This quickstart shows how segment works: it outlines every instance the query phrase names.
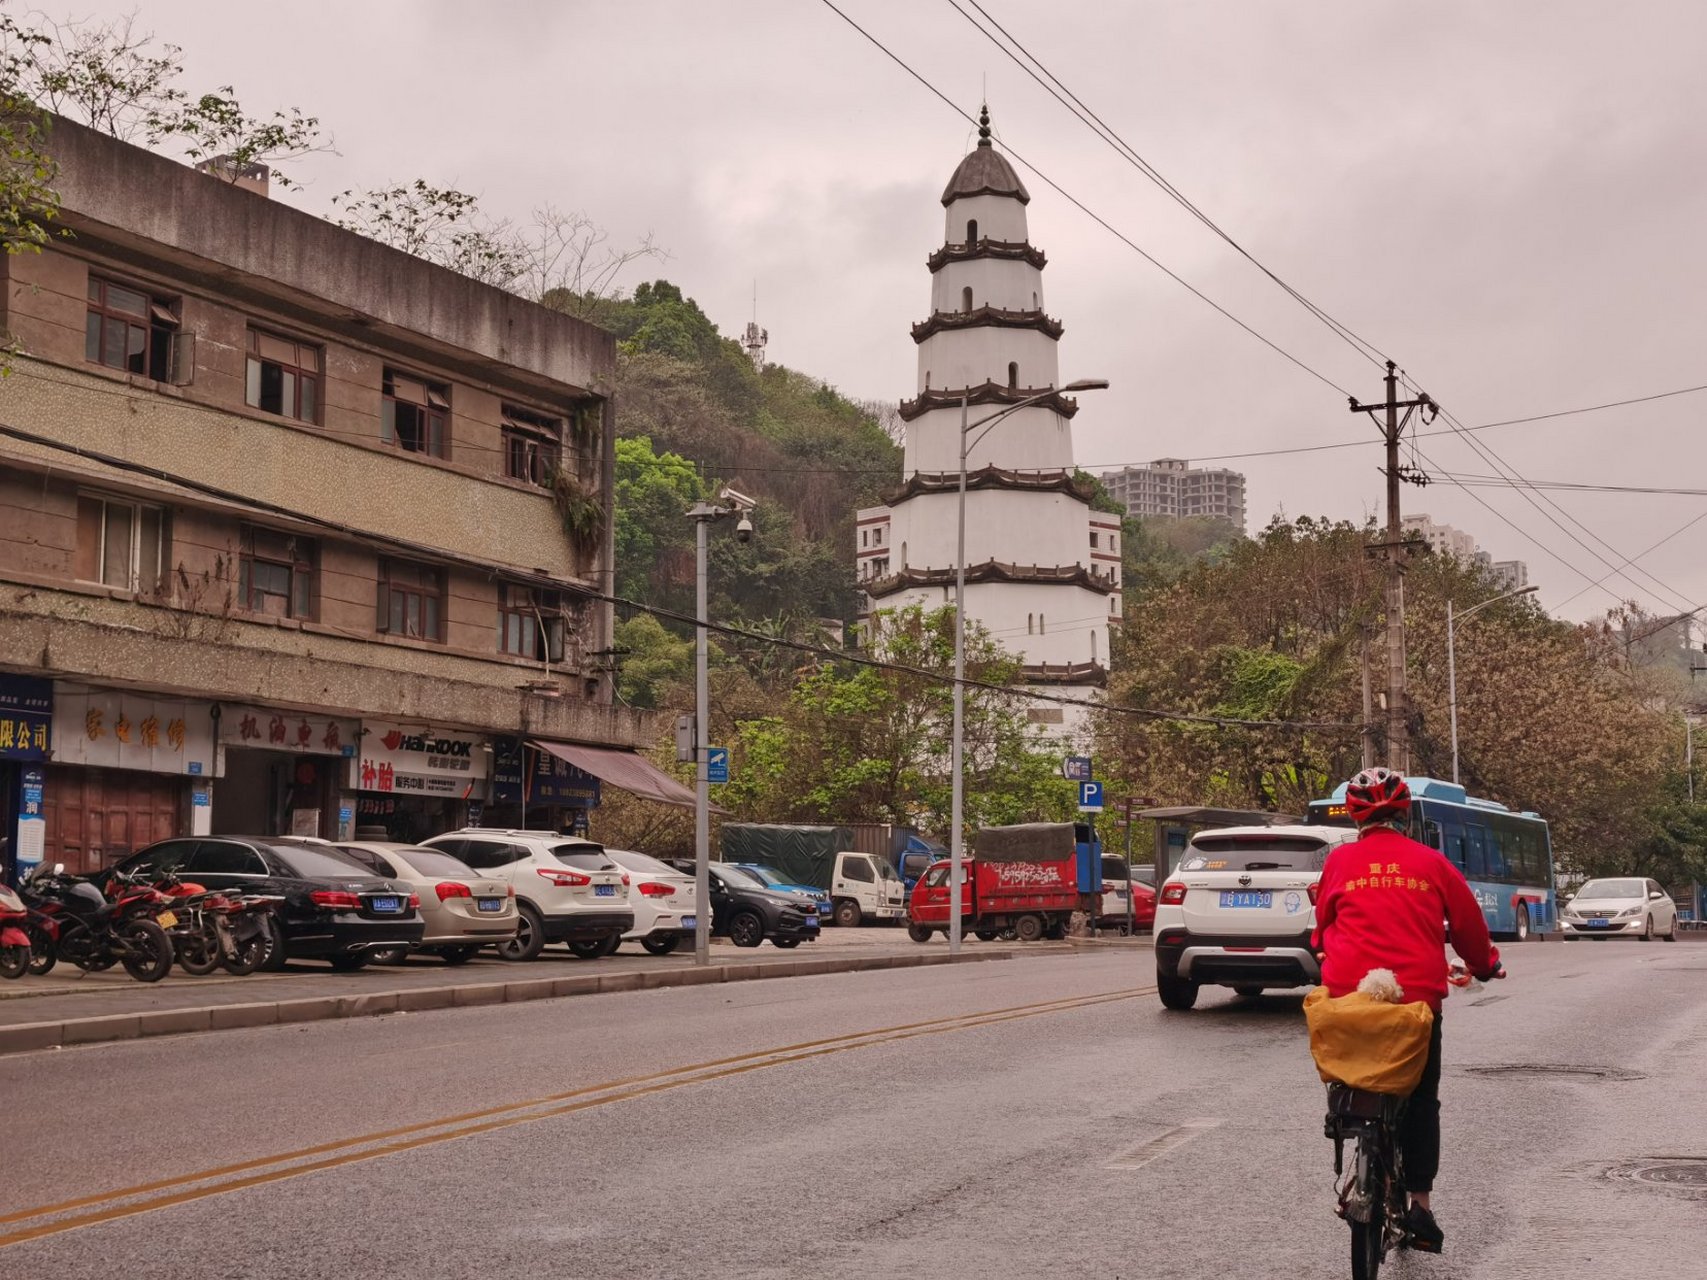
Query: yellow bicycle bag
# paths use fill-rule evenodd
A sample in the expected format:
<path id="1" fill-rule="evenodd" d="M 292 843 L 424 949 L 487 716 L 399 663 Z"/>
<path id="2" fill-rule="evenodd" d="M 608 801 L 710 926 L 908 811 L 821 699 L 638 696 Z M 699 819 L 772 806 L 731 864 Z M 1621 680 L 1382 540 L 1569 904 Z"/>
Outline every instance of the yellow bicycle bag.
<path id="1" fill-rule="evenodd" d="M 1382 1094 L 1407 1095 L 1415 1090 L 1427 1063 L 1434 1013 L 1426 1003 L 1390 1003 L 1357 991 L 1335 999 L 1324 986 L 1310 992 L 1303 1003 L 1312 1054 L 1322 1081 Z"/>

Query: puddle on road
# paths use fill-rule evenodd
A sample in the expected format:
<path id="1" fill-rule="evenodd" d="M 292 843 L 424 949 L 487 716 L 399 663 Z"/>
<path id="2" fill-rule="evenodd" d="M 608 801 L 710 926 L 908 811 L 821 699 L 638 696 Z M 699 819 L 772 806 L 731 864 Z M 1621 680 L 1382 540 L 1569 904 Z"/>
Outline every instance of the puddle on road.
<path id="1" fill-rule="evenodd" d="M 1457 1071 L 1466 1074 L 1494 1077 L 1527 1076 L 1537 1078 L 1578 1078 L 1619 1082 L 1645 1079 L 1644 1074 L 1621 1068 L 1590 1065 L 1540 1063 L 1510 1063 L 1506 1064 L 1473 1064 L 1460 1066 Z"/>

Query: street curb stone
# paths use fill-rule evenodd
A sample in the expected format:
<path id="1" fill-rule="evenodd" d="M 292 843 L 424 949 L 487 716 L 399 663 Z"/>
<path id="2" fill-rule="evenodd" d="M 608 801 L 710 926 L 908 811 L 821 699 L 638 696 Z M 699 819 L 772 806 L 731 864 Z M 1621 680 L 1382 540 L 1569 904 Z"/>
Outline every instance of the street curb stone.
<path id="1" fill-rule="evenodd" d="M 728 982 L 1006 960 L 1011 952 L 959 955 L 933 954 L 777 960 L 652 971 L 522 980 L 500 983 L 415 988 L 404 990 L 186 1008 L 0 1026 L 0 1056 L 68 1046 L 188 1033 L 373 1016 L 400 1011 L 421 1011 Z"/>

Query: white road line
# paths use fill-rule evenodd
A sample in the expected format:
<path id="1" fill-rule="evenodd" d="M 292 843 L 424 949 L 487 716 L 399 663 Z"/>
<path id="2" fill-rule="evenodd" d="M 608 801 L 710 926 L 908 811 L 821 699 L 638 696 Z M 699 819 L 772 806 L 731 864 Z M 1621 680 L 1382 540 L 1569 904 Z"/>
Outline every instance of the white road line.
<path id="1" fill-rule="evenodd" d="M 1184 1144 L 1221 1125 L 1222 1120 L 1214 1118 L 1201 1118 L 1188 1121 L 1131 1150 L 1120 1155 L 1105 1164 L 1105 1168 L 1111 1170 L 1136 1170 L 1162 1158 Z"/>

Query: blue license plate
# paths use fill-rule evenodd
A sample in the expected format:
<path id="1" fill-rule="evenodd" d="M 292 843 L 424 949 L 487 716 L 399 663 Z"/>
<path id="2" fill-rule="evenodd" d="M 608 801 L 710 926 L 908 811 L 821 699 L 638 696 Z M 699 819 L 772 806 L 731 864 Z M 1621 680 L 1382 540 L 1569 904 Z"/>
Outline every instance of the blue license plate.
<path id="1" fill-rule="evenodd" d="M 399 912 L 402 908 L 402 902 L 400 898 L 394 897 L 374 897 L 369 900 L 370 909 L 375 912 L 388 913 Z"/>
<path id="2" fill-rule="evenodd" d="M 695 930 L 697 927 L 697 919 L 693 916 L 684 916 L 681 920 L 681 927 L 688 930 Z"/>
<path id="3" fill-rule="evenodd" d="M 492 898 L 481 898 L 477 900 L 477 911 L 497 913 L 503 911 L 504 899 Z"/>
<path id="4" fill-rule="evenodd" d="M 1592 919 L 1585 922 L 1591 928 L 1604 928 L 1609 927 L 1612 922 L 1605 919 Z"/>
<path id="5" fill-rule="evenodd" d="M 597 885 L 595 888 L 595 896 L 606 897 L 615 896 L 616 892 L 616 886 L 612 885 Z"/>
<path id="6" fill-rule="evenodd" d="M 1268 909 L 1272 908 L 1272 891 L 1220 891 L 1219 904 L 1222 908 L 1247 908 Z"/>
<path id="7" fill-rule="evenodd" d="M 818 929 L 820 922 L 816 917 L 807 917 L 803 922 L 805 929 Z"/>

